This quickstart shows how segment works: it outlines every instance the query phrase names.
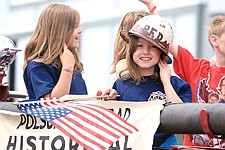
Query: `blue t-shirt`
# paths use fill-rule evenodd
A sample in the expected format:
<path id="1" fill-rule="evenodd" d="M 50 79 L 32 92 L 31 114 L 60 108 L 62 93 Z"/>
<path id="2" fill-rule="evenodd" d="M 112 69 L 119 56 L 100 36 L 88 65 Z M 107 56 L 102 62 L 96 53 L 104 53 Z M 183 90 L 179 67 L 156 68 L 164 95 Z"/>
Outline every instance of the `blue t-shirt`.
<path id="1" fill-rule="evenodd" d="M 25 69 L 23 76 L 26 87 L 28 93 L 29 99 L 40 99 L 42 96 L 51 92 L 57 83 L 59 79 L 60 75 L 60 70 L 57 69 L 51 65 L 45 65 L 47 64 L 31 61 L 30 61 Z M 70 92 L 69 94 L 73 94 L 82 95 L 87 94 L 87 91 L 86 84 L 83 78 L 82 77 L 81 73 L 78 72 L 73 74 L 71 85 Z"/>
<path id="2" fill-rule="evenodd" d="M 125 101 L 142 102 L 145 101 L 152 101 L 160 99 L 161 100 L 166 101 L 166 97 L 163 85 L 162 83 L 156 83 L 153 78 L 153 76 L 148 76 L 144 77 L 145 81 L 137 85 L 133 80 L 132 78 L 126 79 L 128 80 L 122 81 L 121 79 L 117 79 L 114 84 L 112 88 L 116 90 L 120 96 L 119 98 L 118 96 L 118 100 Z M 192 100 L 192 94 L 190 86 L 188 83 L 175 76 L 172 76 L 170 80 L 173 87 L 178 96 L 180 97 L 183 102 L 191 102 Z M 154 137 L 153 146 L 154 147 L 160 147 L 169 148 L 171 144 L 172 145 L 177 145 L 178 143 L 174 135 L 170 134 L 160 133 L 156 133 Z"/>

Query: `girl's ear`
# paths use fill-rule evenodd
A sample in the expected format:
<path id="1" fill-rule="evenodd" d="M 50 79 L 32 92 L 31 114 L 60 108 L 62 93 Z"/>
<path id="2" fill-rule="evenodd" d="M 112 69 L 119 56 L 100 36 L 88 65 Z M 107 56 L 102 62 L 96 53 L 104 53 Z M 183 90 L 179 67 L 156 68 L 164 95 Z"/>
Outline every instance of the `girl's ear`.
<path id="1" fill-rule="evenodd" d="M 218 45 L 218 37 L 215 35 L 210 35 L 209 40 L 209 41 L 213 47 L 217 47 Z"/>

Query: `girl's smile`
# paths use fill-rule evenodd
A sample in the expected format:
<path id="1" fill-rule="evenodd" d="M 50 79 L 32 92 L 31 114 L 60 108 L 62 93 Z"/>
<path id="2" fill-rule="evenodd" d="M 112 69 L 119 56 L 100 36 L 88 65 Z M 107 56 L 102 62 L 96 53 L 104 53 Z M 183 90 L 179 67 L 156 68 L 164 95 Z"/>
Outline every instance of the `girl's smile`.
<path id="1" fill-rule="evenodd" d="M 138 65 L 141 73 L 143 73 L 143 75 L 151 75 L 153 73 L 155 65 L 159 62 L 160 58 L 161 51 L 155 46 L 149 42 L 143 39 L 144 38 L 139 38 L 136 51 L 134 52 L 133 57 L 134 62 Z"/>

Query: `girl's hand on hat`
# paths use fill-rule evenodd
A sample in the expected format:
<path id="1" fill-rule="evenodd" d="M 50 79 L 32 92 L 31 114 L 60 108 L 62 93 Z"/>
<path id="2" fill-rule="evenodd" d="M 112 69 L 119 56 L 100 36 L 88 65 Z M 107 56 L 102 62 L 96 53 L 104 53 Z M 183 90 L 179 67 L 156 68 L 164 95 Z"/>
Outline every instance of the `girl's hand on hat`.
<path id="1" fill-rule="evenodd" d="M 160 59 L 158 64 L 160 69 L 160 77 L 163 84 L 168 83 L 170 83 L 171 71 L 171 70 L 169 66 L 165 60 Z"/>
<path id="2" fill-rule="evenodd" d="M 65 43 L 63 51 L 60 56 L 60 59 L 62 64 L 62 68 L 64 69 L 71 70 L 69 71 L 73 72 L 74 65 L 75 63 L 75 59 L 73 54 L 68 48 L 66 44 Z"/>

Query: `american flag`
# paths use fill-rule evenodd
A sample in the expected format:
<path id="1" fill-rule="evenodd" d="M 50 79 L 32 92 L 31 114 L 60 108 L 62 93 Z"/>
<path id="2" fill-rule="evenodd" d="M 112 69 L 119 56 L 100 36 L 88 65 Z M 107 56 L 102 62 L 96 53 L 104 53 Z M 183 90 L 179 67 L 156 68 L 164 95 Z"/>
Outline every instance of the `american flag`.
<path id="1" fill-rule="evenodd" d="M 81 146 L 86 149 L 95 149 L 93 150 L 102 149 L 107 149 L 115 142 L 120 138 L 130 135 L 130 134 L 138 131 L 138 129 L 126 121 L 118 115 L 112 111 L 104 107 L 88 103 L 71 101 L 69 102 L 62 102 L 58 100 L 50 101 L 45 100 L 47 99 L 41 99 L 40 101 L 30 102 L 22 102 L 18 105 L 18 109 L 22 112 L 40 118 L 49 122 Z"/>

